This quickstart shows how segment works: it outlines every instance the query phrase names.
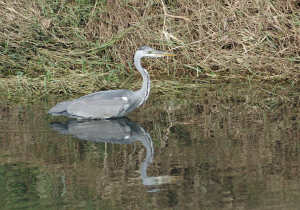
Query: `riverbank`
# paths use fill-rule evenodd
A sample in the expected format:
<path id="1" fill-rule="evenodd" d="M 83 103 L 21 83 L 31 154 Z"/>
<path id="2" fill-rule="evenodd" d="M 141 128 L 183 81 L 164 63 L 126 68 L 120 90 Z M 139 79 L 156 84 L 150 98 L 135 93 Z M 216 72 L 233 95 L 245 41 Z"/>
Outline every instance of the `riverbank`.
<path id="1" fill-rule="evenodd" d="M 140 75 L 135 69 L 132 61 L 135 50 L 142 46 L 148 46 L 161 50 L 176 53 L 180 56 L 170 59 L 144 59 L 143 64 L 149 71 L 151 78 L 156 81 L 154 86 L 168 88 L 163 84 L 175 82 L 186 88 L 208 83 L 240 83 L 259 86 L 265 83 L 271 84 L 269 92 L 280 87 L 288 89 L 287 96 L 299 92 L 300 62 L 299 51 L 300 41 L 298 8 L 300 8 L 296 1 L 280 2 L 267 1 L 261 2 L 237 1 L 232 3 L 225 1 L 162 1 L 88 1 L 29 1 L 21 0 L 14 2 L 7 0 L 1 2 L 0 13 L 2 26 L 0 40 L 0 94 L 8 100 L 30 99 L 35 100 L 47 96 L 65 96 L 69 98 L 101 90 L 123 88 L 136 89 L 140 87 Z"/>

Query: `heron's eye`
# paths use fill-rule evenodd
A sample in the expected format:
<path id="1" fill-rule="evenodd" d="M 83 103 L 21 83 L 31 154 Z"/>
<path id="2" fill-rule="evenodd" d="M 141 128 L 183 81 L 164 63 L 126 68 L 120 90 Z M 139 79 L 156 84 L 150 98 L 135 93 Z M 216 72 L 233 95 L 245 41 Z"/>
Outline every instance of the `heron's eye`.
<path id="1" fill-rule="evenodd" d="M 151 51 L 146 52 L 149 54 L 150 54 L 154 53 Z"/>

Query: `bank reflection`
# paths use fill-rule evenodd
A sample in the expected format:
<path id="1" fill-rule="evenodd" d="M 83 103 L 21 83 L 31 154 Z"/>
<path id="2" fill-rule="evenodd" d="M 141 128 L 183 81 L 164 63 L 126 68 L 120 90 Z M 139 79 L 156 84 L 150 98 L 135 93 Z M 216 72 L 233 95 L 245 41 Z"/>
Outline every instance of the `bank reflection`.
<path id="1" fill-rule="evenodd" d="M 136 141 L 140 141 L 146 149 L 146 157 L 141 164 L 140 173 L 143 185 L 152 188 L 159 185 L 175 182 L 180 180 L 180 177 L 176 176 L 171 176 L 167 175 L 163 176 L 149 177 L 147 175 L 147 169 L 153 160 L 154 155 L 154 151 L 153 142 L 149 133 L 143 127 L 127 118 L 117 118 L 119 119 L 103 120 L 82 120 L 72 119 L 64 123 L 52 123 L 51 126 L 52 129 L 62 134 L 67 135 L 72 135 L 78 138 L 78 139 L 96 142 L 101 142 L 119 144 L 132 144 Z M 155 189 L 151 191 L 159 190 L 160 189 Z"/>

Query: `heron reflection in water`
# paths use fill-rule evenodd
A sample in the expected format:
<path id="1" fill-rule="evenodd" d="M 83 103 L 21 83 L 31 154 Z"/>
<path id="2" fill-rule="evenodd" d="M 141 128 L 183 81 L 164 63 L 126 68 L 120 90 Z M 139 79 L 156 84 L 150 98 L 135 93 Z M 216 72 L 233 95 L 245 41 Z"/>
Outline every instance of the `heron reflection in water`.
<path id="1" fill-rule="evenodd" d="M 51 128 L 61 133 L 62 134 L 73 135 L 78 138 L 83 140 L 87 140 L 97 142 L 101 142 L 123 144 L 131 144 L 137 141 L 141 141 L 147 152 L 146 157 L 141 164 L 140 172 L 142 181 L 144 186 L 153 187 L 163 184 L 179 181 L 181 178 L 177 176 L 167 176 L 147 177 L 147 169 L 149 165 L 152 161 L 154 156 L 154 151 L 153 142 L 149 134 L 143 127 L 138 124 L 133 122 L 127 118 L 117 118 L 119 119 L 101 120 L 78 120 L 74 119 L 65 124 L 59 123 L 52 123 Z"/>
<path id="2" fill-rule="evenodd" d="M 168 56 L 175 56 L 175 54 L 167 52 L 158 51 L 152 48 L 148 47 L 140 47 L 136 52 L 134 58 L 134 63 L 137 69 L 141 74 L 143 78 L 143 84 L 141 89 L 135 92 L 130 90 L 123 89 L 103 91 L 90 94 L 71 101 L 67 101 L 61 102 L 49 110 L 49 114 L 56 115 L 66 115 L 70 117 L 79 118 L 99 119 L 103 119 L 123 117 L 127 115 L 140 106 L 145 103 L 149 96 L 150 92 L 150 78 L 148 72 L 142 67 L 141 63 L 141 59 L 145 57 L 154 58 Z"/>

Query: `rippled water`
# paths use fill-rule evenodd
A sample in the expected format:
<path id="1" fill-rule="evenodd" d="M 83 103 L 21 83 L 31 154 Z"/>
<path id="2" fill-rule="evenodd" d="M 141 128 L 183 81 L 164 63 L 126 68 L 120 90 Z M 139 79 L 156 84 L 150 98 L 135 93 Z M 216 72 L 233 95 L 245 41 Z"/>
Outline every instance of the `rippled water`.
<path id="1" fill-rule="evenodd" d="M 300 209 L 300 163 L 299 142 L 300 132 L 299 102 L 278 105 L 274 107 L 248 103 L 238 98 L 221 98 L 217 92 L 206 97 L 181 100 L 171 99 L 159 101 L 153 99 L 147 102 L 145 106 L 135 111 L 127 118 L 117 120 L 97 121 L 93 120 L 79 121 L 63 117 L 53 117 L 46 114 L 47 106 L 45 102 L 39 105 L 2 105 L 0 113 L 1 126 L 0 133 L 0 203 L 4 209 L 19 209 L 24 208 L 41 209 L 45 208 L 58 209 Z"/>

